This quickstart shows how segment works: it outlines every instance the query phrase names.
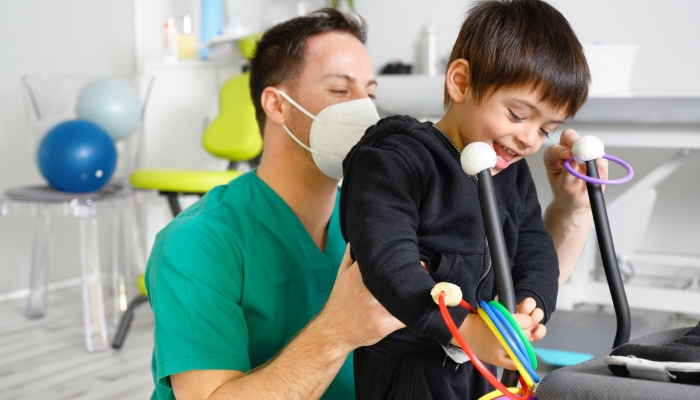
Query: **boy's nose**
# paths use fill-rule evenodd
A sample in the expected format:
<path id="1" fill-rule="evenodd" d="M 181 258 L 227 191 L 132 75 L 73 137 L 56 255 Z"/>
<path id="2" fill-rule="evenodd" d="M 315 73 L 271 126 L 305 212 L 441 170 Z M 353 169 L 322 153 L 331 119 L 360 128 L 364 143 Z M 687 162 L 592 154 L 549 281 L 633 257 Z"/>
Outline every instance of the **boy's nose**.
<path id="1" fill-rule="evenodd" d="M 523 151 L 532 147 L 536 145 L 538 140 L 540 140 L 540 136 L 539 127 L 531 126 L 524 127 L 516 133 L 515 140 L 523 147 L 519 150 Z"/>

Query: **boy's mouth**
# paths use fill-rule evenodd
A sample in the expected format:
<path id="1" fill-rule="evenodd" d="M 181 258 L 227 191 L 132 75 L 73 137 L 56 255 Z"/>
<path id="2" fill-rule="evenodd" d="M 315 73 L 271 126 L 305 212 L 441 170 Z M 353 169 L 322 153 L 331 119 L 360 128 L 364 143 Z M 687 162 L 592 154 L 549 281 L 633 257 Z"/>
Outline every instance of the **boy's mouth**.
<path id="1" fill-rule="evenodd" d="M 506 147 L 495 141 L 494 140 L 493 146 L 497 156 L 497 162 L 495 167 L 501 170 L 505 169 L 519 154 L 516 152 Z"/>

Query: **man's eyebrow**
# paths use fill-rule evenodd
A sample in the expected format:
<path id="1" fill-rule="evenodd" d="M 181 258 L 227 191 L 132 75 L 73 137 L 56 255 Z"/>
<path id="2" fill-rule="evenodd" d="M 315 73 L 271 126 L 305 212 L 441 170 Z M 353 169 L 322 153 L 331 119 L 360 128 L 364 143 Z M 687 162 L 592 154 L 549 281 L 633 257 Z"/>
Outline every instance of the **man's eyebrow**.
<path id="1" fill-rule="evenodd" d="M 528 107 L 536 111 L 541 113 L 541 110 L 535 105 L 525 100 L 519 99 L 514 99 L 515 102 L 519 103 Z M 550 122 L 556 123 L 561 125 L 565 121 L 557 120 L 551 120 Z"/>
<path id="2" fill-rule="evenodd" d="M 322 77 L 322 79 L 336 78 L 340 78 L 352 83 L 356 81 L 356 79 L 346 74 L 339 73 L 335 74 L 329 74 Z M 377 81 L 373 79 L 367 83 L 367 86 L 373 85 L 377 85 Z"/>

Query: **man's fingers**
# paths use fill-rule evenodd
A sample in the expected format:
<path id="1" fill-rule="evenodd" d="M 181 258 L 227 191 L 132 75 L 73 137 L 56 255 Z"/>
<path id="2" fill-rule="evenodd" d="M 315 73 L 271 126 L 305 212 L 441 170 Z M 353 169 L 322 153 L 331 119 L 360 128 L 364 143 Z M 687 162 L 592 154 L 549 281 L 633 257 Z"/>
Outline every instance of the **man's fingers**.
<path id="1" fill-rule="evenodd" d="M 353 262 L 350 253 L 350 243 L 347 243 L 345 252 L 342 260 L 338 270 L 338 275 L 339 275 L 343 273 L 349 269 Z"/>
<path id="2" fill-rule="evenodd" d="M 420 262 L 422 266 L 425 271 L 425 272 L 429 274 L 428 266 L 427 265 L 425 262 L 421 260 Z"/>

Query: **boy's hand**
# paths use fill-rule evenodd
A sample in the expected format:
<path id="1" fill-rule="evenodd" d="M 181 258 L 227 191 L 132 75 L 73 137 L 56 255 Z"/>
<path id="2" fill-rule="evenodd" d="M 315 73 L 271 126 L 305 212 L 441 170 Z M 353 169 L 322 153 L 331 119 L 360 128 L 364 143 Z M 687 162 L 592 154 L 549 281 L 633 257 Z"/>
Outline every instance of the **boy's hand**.
<path id="1" fill-rule="evenodd" d="M 553 191 L 554 197 L 554 202 L 564 211 L 570 212 L 590 207 L 586 186 L 584 181 L 572 175 L 565 170 L 563 163 L 572 158 L 572 153 L 571 149 L 573 145 L 580 137 L 576 131 L 572 129 L 567 129 L 562 132 L 559 144 L 550 147 L 546 149 L 543 158 L 549 181 Z M 598 159 L 597 162 L 599 173 L 601 179 L 607 179 L 608 173 L 608 162 L 604 159 Z M 571 165 L 574 170 L 583 174 L 587 173 L 585 164 L 579 164 L 575 161 L 571 161 Z"/>
<path id="2" fill-rule="evenodd" d="M 512 370 L 516 370 L 516 366 L 510 358 L 496 337 L 479 315 L 469 314 L 464 322 L 459 329 L 460 332 L 479 359 L 490 364 Z M 535 300 L 531 298 L 525 298 L 517 307 L 517 313 L 512 315 L 518 323 L 526 336 L 530 341 L 536 341 L 542 339 L 546 333 L 546 327 L 540 323 L 544 317 L 544 313 L 541 309 L 537 308 Z M 454 345 L 459 346 L 458 342 L 454 339 L 450 342 Z"/>
<path id="3" fill-rule="evenodd" d="M 478 314 L 469 314 L 463 323 L 459 328 L 461 334 L 469 346 L 479 359 L 489 364 L 505 368 L 511 370 L 517 370 L 515 365 L 497 339 L 483 320 Z M 451 343 L 456 346 L 460 346 L 454 337 Z"/>
<path id="4" fill-rule="evenodd" d="M 524 299 L 517 307 L 516 310 L 517 314 L 514 314 L 514 318 L 518 321 L 526 336 L 531 342 L 540 340 L 546 335 L 546 326 L 540 323 L 544 316 L 544 311 L 536 307 L 536 302 L 533 298 L 529 297 Z"/>

